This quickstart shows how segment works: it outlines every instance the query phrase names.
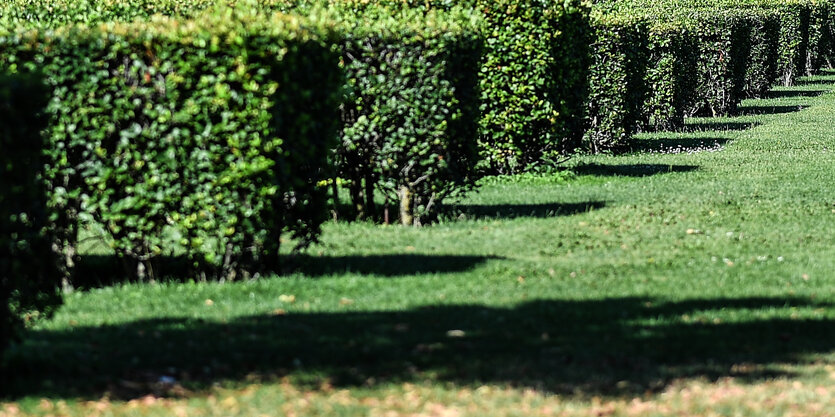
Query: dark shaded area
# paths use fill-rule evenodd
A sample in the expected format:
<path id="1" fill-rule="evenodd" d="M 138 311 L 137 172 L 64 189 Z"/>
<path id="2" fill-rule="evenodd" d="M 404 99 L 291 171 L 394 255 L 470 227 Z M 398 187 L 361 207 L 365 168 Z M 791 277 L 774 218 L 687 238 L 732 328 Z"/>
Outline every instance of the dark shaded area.
<path id="1" fill-rule="evenodd" d="M 736 114 L 740 116 L 751 115 L 780 114 L 795 112 L 808 108 L 810 106 L 798 105 L 792 106 L 750 106 L 738 107 Z"/>
<path id="2" fill-rule="evenodd" d="M 667 173 L 688 172 L 697 170 L 699 166 L 687 165 L 646 164 L 624 164 L 620 165 L 612 164 L 595 164 L 586 164 L 577 166 L 572 169 L 577 175 L 612 176 L 643 177 Z"/>
<path id="3" fill-rule="evenodd" d="M 283 255 L 281 270 L 274 272 L 283 274 L 300 273 L 314 277 L 338 274 L 352 273 L 392 277 L 421 274 L 461 272 L 471 270 L 492 257 L 484 256 L 404 254 L 391 254 L 344 256 L 315 256 L 307 254 Z M 111 255 L 82 255 L 77 263 L 73 284 L 75 288 L 80 290 L 105 287 L 128 282 L 123 263 L 118 257 Z M 158 282 L 186 282 L 196 279 L 187 259 L 182 257 L 159 257 L 155 262 L 165 274 Z"/>
<path id="4" fill-rule="evenodd" d="M 658 139 L 637 139 L 632 141 L 629 148 L 629 152 L 679 153 L 695 152 L 709 150 L 714 150 L 728 143 L 730 140 L 726 138 L 662 138 Z"/>
<path id="5" fill-rule="evenodd" d="M 519 204 L 497 204 L 489 205 L 467 204 L 457 204 L 447 206 L 445 214 L 450 217 L 469 218 L 510 219 L 524 217 L 544 218 L 580 214 L 605 207 L 606 203 L 602 201 L 586 201 L 588 202 L 568 203 Z"/>
<path id="6" fill-rule="evenodd" d="M 8 367 L 0 377 L 8 391 L 3 398 L 12 400 L 23 395 L 100 397 L 106 393 L 117 398 L 136 397 L 150 393 L 176 395 L 184 390 L 198 390 L 218 381 L 255 381 L 290 376 L 298 383 L 316 386 L 325 379 L 336 386 L 369 386 L 382 383 L 432 379 L 463 384 L 497 383 L 533 387 L 555 393 L 631 395 L 663 389 L 669 382 L 683 378 L 705 378 L 709 380 L 730 376 L 748 380 L 782 375 L 767 365 L 786 363 L 805 363 L 804 355 L 830 352 L 835 346 L 835 320 L 823 319 L 757 318 L 742 312 L 742 320 L 728 323 L 713 319 L 715 312 L 745 311 L 832 308 L 827 304 L 794 298 L 753 298 L 699 299 L 674 302 L 647 298 L 628 297 L 585 301 L 564 300 L 534 301 L 507 308 L 467 305 L 430 306 L 411 310 L 339 313 L 296 313 L 243 317 L 227 323 L 181 318 L 145 320 L 120 325 L 31 332 L 25 345 L 12 351 Z M 162 376 L 175 378 L 177 390 L 161 387 Z"/>
<path id="7" fill-rule="evenodd" d="M 697 132 L 720 131 L 735 131 L 746 130 L 757 126 L 760 123 L 750 122 L 736 122 L 705 120 L 706 121 L 692 122 L 688 122 L 681 131 L 684 132 Z"/>
<path id="8" fill-rule="evenodd" d="M 497 259 L 496 257 L 484 256 L 452 255 L 397 254 L 343 256 L 312 256 L 303 254 L 287 257 L 285 261 L 285 273 L 297 272 L 314 277 L 350 273 L 391 277 L 436 273 L 446 273 L 463 272 L 474 268 L 490 259 Z"/>
<path id="9" fill-rule="evenodd" d="M 135 278 L 128 278 L 134 275 L 129 270 L 132 265 L 127 261 L 115 255 L 93 255 L 85 254 L 78 257 L 75 264 L 72 281 L 73 287 L 77 289 L 85 289 L 105 287 L 120 283 L 135 282 Z M 155 282 L 186 282 L 192 280 L 194 276 L 193 270 L 190 266 L 189 260 L 185 257 L 167 256 L 161 256 L 153 258 L 153 264 L 161 275 Z"/>
<path id="10" fill-rule="evenodd" d="M 765 93 L 764 98 L 781 98 L 804 97 L 815 97 L 820 95 L 826 92 L 826 90 L 772 90 Z"/>
<path id="11" fill-rule="evenodd" d="M 835 82 L 832 78 L 825 78 L 823 79 L 800 79 L 795 81 L 794 83 L 796 86 L 815 85 L 829 85 Z M 821 74 L 821 75 L 830 76 L 833 74 L 830 72 Z"/>

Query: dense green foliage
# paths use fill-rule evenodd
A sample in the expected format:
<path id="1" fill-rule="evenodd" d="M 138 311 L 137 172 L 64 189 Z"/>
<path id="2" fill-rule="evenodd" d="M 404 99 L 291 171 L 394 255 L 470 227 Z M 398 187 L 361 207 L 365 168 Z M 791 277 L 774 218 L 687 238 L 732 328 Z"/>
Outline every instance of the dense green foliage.
<path id="1" fill-rule="evenodd" d="M 777 11 L 766 9 L 748 10 L 743 16 L 750 25 L 750 50 L 748 58 L 743 90 L 744 96 L 748 98 L 762 97 L 779 79 L 778 67 L 780 22 Z"/>
<path id="2" fill-rule="evenodd" d="M 445 197 L 471 187 L 475 178 L 474 170 L 478 156 L 475 139 L 478 128 L 478 69 L 481 47 L 480 38 L 465 15 L 401 11 L 391 17 L 388 10 L 370 8 L 353 17 L 340 20 L 342 65 L 347 80 L 345 101 L 341 108 L 341 142 L 336 151 L 336 164 L 339 176 L 347 181 L 351 199 L 360 217 L 377 216 L 375 191 L 383 196 L 386 208 L 399 206 L 400 223 L 417 224 L 435 216 Z"/>
<path id="3" fill-rule="evenodd" d="M 591 23 L 594 30 L 594 41 L 591 47 L 591 67 L 589 73 L 589 96 L 587 100 L 586 116 L 587 122 L 583 145 L 593 153 L 618 147 L 630 139 L 640 125 L 647 92 L 645 78 L 648 56 L 646 23 L 637 19 L 596 16 Z"/>
<path id="4" fill-rule="evenodd" d="M 778 81 L 790 86 L 798 76 L 813 73 L 832 62 L 833 36 L 830 1 L 798 0 L 794 1 L 762 0 L 726 1 L 668 0 L 660 3 L 643 0 L 619 0 L 596 3 L 591 21 L 597 37 L 590 76 L 591 89 L 587 101 L 587 126 L 585 148 L 593 153 L 627 146 L 633 133 L 640 129 L 665 129 L 681 127 L 685 116 L 732 114 L 743 98 L 761 96 Z"/>
<path id="5" fill-rule="evenodd" d="M 156 14 L 171 16 L 189 16 L 206 9 L 219 2 L 215 0 L 6 0 L 0 7 L 0 24 L 4 27 L 32 27 L 53 28 L 68 24 L 86 23 L 91 24 L 106 22 L 125 22 L 137 19 L 147 19 Z"/>
<path id="6" fill-rule="evenodd" d="M 303 245 L 315 239 L 324 218 L 325 190 L 316 184 L 329 174 L 326 162 L 336 136 L 336 114 L 341 82 L 336 56 L 329 45 L 333 35 L 312 22 L 281 16 L 268 20 L 234 14 L 227 10 L 193 21 L 156 20 L 150 23 L 108 24 L 92 28 L 70 27 L 55 31 L 20 32 L 0 39 L 0 62 L 8 71 L 43 71 L 52 95 L 47 111 L 51 119 L 45 133 L 50 157 L 46 178 L 51 185 L 50 202 L 64 214 L 59 229 L 72 230 L 78 219 L 103 224 L 112 237 L 113 248 L 124 258 L 129 270 L 140 277 L 156 275 L 153 259 L 166 255 L 185 255 L 200 274 L 228 277 L 276 267 L 281 232 L 288 229 Z M 73 247 L 73 233 L 67 233 L 65 246 Z"/>
<path id="7" fill-rule="evenodd" d="M 406 8 L 413 11 L 405 15 L 415 20 L 414 10 L 428 12 L 433 10 L 457 13 L 460 8 L 477 18 L 469 22 L 478 28 L 482 38 L 482 58 L 479 66 L 473 58 L 469 58 L 471 67 L 479 68 L 478 91 L 480 95 L 480 125 L 478 141 L 480 155 L 479 170 L 490 172 L 514 172 L 530 168 L 578 148 L 583 134 L 583 105 L 586 92 L 590 30 L 587 19 L 588 5 L 578 0 L 552 3 L 535 0 L 469 0 L 462 2 L 409 0 L 380 0 L 369 2 L 347 0 L 326 2 L 331 7 L 365 10 L 383 7 L 396 15 Z M 303 10 L 318 1 L 289 2 L 304 5 Z"/>
<path id="8" fill-rule="evenodd" d="M 721 11 L 711 10 L 699 11 L 693 22 L 693 31 L 698 43 L 698 54 L 696 100 L 690 112 L 692 114 L 727 115 L 734 111 L 743 97 L 748 62 L 750 51 L 750 37 L 751 29 L 743 15 L 745 13 L 732 10 Z"/>
<path id="9" fill-rule="evenodd" d="M 692 72 L 698 61 L 696 42 L 687 26 L 681 23 L 651 24 L 648 29 L 648 57 L 646 79 L 648 93 L 642 109 L 643 113 L 642 121 L 648 129 L 668 130 L 683 127 L 687 109 L 694 100 L 696 80 Z"/>
<path id="10" fill-rule="evenodd" d="M 44 167 L 42 160 L 43 141 L 38 133 L 45 125 L 44 107 L 47 103 L 48 95 L 39 78 L 34 76 L 17 76 L 1 75 L 0 80 L 0 357 L 10 341 L 17 335 L 22 325 L 38 316 L 48 315 L 60 301 L 58 290 L 62 276 L 53 247 L 54 236 L 51 232 L 46 193 L 42 178 Z"/>
<path id="11" fill-rule="evenodd" d="M 545 162 L 578 147 L 582 136 L 582 105 L 586 92 L 589 42 L 591 38 L 585 3 L 575 0 L 554 3 L 535 0 L 473 0 L 471 7 L 483 13 L 486 21 L 484 58 L 481 68 L 481 134 L 479 140 L 485 167 L 494 172 L 515 172 Z"/>

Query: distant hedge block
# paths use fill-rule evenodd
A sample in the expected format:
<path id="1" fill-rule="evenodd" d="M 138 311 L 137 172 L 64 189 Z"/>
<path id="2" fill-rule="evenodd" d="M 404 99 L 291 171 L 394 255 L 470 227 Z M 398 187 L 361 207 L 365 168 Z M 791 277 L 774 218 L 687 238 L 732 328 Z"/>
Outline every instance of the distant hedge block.
<path id="1" fill-rule="evenodd" d="M 709 10 L 696 13 L 690 25 L 698 44 L 699 57 L 697 71 L 696 99 L 693 108 L 689 110 L 689 115 L 726 115 L 734 112 L 744 96 L 747 69 L 751 48 L 751 26 L 741 15 L 745 13 L 732 10 Z"/>
<path id="2" fill-rule="evenodd" d="M 683 126 L 687 109 L 692 107 L 695 98 L 696 80 L 693 74 L 698 58 L 697 45 L 689 30 L 681 23 L 663 23 L 650 26 L 648 32 L 649 57 L 646 79 L 648 95 L 643 107 L 643 122 L 646 128 L 652 130 L 672 130 Z"/>
<path id="3" fill-rule="evenodd" d="M 824 1 L 815 3 L 811 11 L 810 18 L 810 27 L 808 59 L 806 65 L 806 73 L 813 74 L 822 68 L 832 67 L 835 62 L 835 28 L 835 4 L 828 1 Z"/>
<path id="4" fill-rule="evenodd" d="M 468 189 L 474 184 L 478 152 L 477 146 L 479 105 L 478 74 L 482 45 L 480 34 L 470 26 L 468 16 L 454 13 L 400 11 L 391 16 L 388 9 L 369 9 L 355 16 L 344 17 L 340 24 L 342 60 L 346 76 L 346 99 L 342 113 L 341 143 L 336 152 L 339 176 L 348 181 L 351 198 L 361 217 L 377 217 L 380 213 L 374 200 L 375 192 L 380 194 L 391 211 L 391 221 L 398 217 L 403 224 L 419 224 L 435 217 L 445 198 Z"/>
<path id="5" fill-rule="evenodd" d="M 325 3 L 330 7 L 346 7 L 354 11 L 385 7 L 396 13 L 410 10 L 416 12 L 463 10 L 477 19 L 483 44 L 483 58 L 478 64 L 480 104 L 479 137 L 480 171 L 504 173 L 517 172 L 545 162 L 580 147 L 583 134 L 583 105 L 587 91 L 588 49 L 591 35 L 588 18 L 588 3 L 577 0 L 553 3 L 530 0 L 468 0 L 461 2 L 442 0 L 379 0 L 370 2 L 358 0 L 315 0 L 291 2 L 275 0 L 271 3 L 294 3 L 296 9 L 307 10 L 313 5 Z M 418 22 L 424 20 L 418 15 L 413 15 Z"/>
<path id="6" fill-rule="evenodd" d="M 779 64 L 780 81 L 783 86 L 792 86 L 797 78 L 806 74 L 806 64 L 809 48 L 809 29 L 811 10 L 808 5 L 797 2 L 792 2 L 779 6 L 781 17 L 778 66 Z"/>
<path id="7" fill-rule="evenodd" d="M 623 147 L 642 124 L 643 108 L 648 93 L 646 81 L 647 64 L 649 56 L 646 23 L 641 20 L 631 19 L 611 19 L 600 17 L 592 22 L 595 39 L 591 46 L 592 63 L 589 72 L 589 94 L 586 107 L 586 132 L 584 138 L 584 147 L 593 153 Z"/>
<path id="8" fill-rule="evenodd" d="M 750 26 L 750 52 L 745 76 L 744 97 L 751 98 L 761 97 L 779 81 L 778 60 L 780 25 L 779 14 L 769 8 L 765 10 L 753 10 L 744 16 Z"/>

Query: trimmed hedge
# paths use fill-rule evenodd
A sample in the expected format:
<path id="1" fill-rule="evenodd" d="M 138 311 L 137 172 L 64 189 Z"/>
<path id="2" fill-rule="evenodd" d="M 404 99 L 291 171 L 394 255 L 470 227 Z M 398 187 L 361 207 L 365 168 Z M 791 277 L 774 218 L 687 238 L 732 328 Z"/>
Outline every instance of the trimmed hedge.
<path id="1" fill-rule="evenodd" d="M 810 17 L 810 21 L 809 48 L 806 69 L 807 73 L 812 74 L 818 70 L 825 67 L 831 67 L 835 62 L 835 19 L 835 5 L 829 1 L 820 1 L 814 3 Z"/>
<path id="2" fill-rule="evenodd" d="M 642 120 L 643 108 L 647 95 L 645 75 L 648 58 L 648 45 L 646 24 L 643 20 L 624 17 L 613 18 L 595 14 L 592 21 L 595 39 L 591 46 L 592 65 L 589 71 L 589 95 L 586 108 L 586 130 L 584 138 L 584 147 L 592 152 L 599 152 L 620 147 L 638 130 Z"/>
<path id="3" fill-rule="evenodd" d="M 147 19 L 156 14 L 180 17 L 192 16 L 219 3 L 217 0 L 5 0 L 0 7 L 0 26 L 10 28 L 54 28 L 71 24 L 93 24 L 107 22 L 127 22 L 139 19 Z"/>
<path id="4" fill-rule="evenodd" d="M 24 72 L 37 69 L 43 72 L 53 93 L 47 112 L 51 119 L 46 131 L 49 156 L 47 176 L 52 204 L 65 214 L 57 228 L 71 230 L 78 219 L 102 223 L 113 238 L 113 248 L 137 278 L 159 276 L 154 260 L 164 255 L 185 255 L 200 275 L 232 278 L 277 268 L 281 232 L 289 231 L 301 246 L 315 240 L 325 217 L 326 191 L 316 183 L 331 175 L 327 168 L 328 150 L 336 144 L 336 116 L 342 80 L 332 45 L 336 38 L 321 22 L 279 15 L 269 19 L 225 9 L 192 21 L 156 20 L 150 23 L 118 24 L 24 32 L 0 38 L 0 64 L 9 71 Z M 65 246 L 74 246 L 74 233 L 66 234 Z"/>
<path id="5" fill-rule="evenodd" d="M 39 77 L 1 75 L 0 80 L 0 357 L 10 341 L 17 337 L 24 324 L 39 316 L 49 315 L 60 302 L 59 288 L 63 273 L 59 267 L 53 247 L 54 237 L 51 232 L 49 211 L 43 177 L 44 165 L 42 159 L 44 143 L 39 132 L 47 125 L 43 110 L 47 103 L 48 95 Z"/>
<path id="6" fill-rule="evenodd" d="M 651 25 L 648 30 L 648 40 L 649 52 L 646 81 L 649 92 L 643 107 L 643 123 L 645 129 L 656 130 L 671 130 L 683 127 L 686 110 L 691 107 L 695 98 L 696 80 L 693 76 L 693 69 L 697 67 L 698 55 L 697 43 L 686 25 L 679 23 L 660 23 Z"/>
<path id="7" fill-rule="evenodd" d="M 747 67 L 751 49 L 751 28 L 748 21 L 742 16 L 746 13 L 735 10 L 703 10 L 692 14 L 691 29 L 697 41 L 700 54 L 696 70 L 697 79 L 696 99 L 688 114 L 692 115 L 707 114 L 715 116 L 726 115 L 734 112 L 744 96 Z"/>
<path id="8" fill-rule="evenodd" d="M 584 96 L 587 92 L 589 57 L 589 45 L 592 38 L 587 16 L 587 6 L 583 1 L 573 0 L 553 3 L 534 0 L 473 0 L 470 7 L 483 13 L 486 21 L 485 56 L 481 69 L 482 112 L 480 146 L 486 168 L 492 172 L 506 173 L 524 170 L 575 149 L 581 145 Z"/>
<path id="9" fill-rule="evenodd" d="M 371 2 L 356 0 L 301 0 L 301 9 L 323 2 L 332 7 L 347 7 L 357 11 L 382 7 L 395 15 L 405 9 L 427 12 L 432 10 L 451 11 L 459 8 L 477 17 L 483 40 L 483 58 L 479 67 L 480 116 L 479 143 L 480 160 L 479 169 L 484 172 L 509 173 L 527 169 L 580 147 L 583 133 L 583 106 L 587 88 L 588 48 L 590 37 L 587 3 L 581 0 L 570 0 L 554 3 L 535 0 L 468 0 L 461 2 L 442 0 L 378 0 Z"/>
<path id="10" fill-rule="evenodd" d="M 383 197 L 387 220 L 389 208 L 397 207 L 401 224 L 420 224 L 435 217 L 444 198 L 471 188 L 474 183 L 478 151 L 476 145 L 479 109 L 478 71 L 482 44 L 472 19 L 459 11 L 446 13 L 405 10 L 394 12 L 384 8 L 369 7 L 355 15 L 350 12 L 333 13 L 341 33 L 342 66 L 347 78 L 346 98 L 342 108 L 341 144 L 336 151 L 336 163 L 339 176 L 347 181 L 351 199 L 360 217 L 378 217 L 375 192 Z"/>
<path id="11" fill-rule="evenodd" d="M 779 61 L 778 61 L 781 83 L 785 86 L 792 86 L 796 78 L 806 74 L 806 64 L 809 47 L 809 28 L 811 9 L 805 2 L 788 2 L 778 7 L 781 17 Z"/>
<path id="12" fill-rule="evenodd" d="M 482 18 L 484 58 L 480 67 L 481 118 L 479 139 L 481 159 L 480 168 L 492 172 L 511 172 L 518 171 L 579 147 L 583 132 L 583 109 L 587 80 L 589 29 L 587 4 L 580 0 L 552 3 L 544 3 L 537 0 L 512 1 L 472 0 L 457 4 L 446 0 L 421 1 L 380 0 L 373 2 L 350 0 L 260 0 L 261 7 L 273 10 L 306 12 L 319 6 L 355 12 L 380 6 L 388 8 L 395 14 L 403 9 L 448 11 L 461 7 Z M 173 0 L 128 2 L 112 0 L 103 5 L 93 0 L 83 0 L 76 4 L 69 0 L 61 0 L 58 5 L 50 5 L 56 12 L 46 14 L 43 2 L 13 0 L 6 8 L 11 17 L 6 22 L 28 25 L 38 22 L 51 26 L 68 22 L 124 21 L 147 17 L 154 13 L 178 16 L 190 16 L 206 7 L 210 0 Z"/>
<path id="13" fill-rule="evenodd" d="M 778 68 L 778 60 L 780 25 L 779 15 L 774 9 L 756 9 L 748 12 L 745 17 L 750 25 L 750 50 L 743 92 L 744 97 L 751 98 L 761 97 L 778 82 L 779 77 Z"/>

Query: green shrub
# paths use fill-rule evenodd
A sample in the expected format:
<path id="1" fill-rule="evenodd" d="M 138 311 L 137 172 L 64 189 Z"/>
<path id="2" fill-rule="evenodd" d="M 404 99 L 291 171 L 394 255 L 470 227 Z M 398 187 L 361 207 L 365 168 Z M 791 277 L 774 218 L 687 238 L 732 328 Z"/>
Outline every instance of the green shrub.
<path id="1" fill-rule="evenodd" d="M 5 0 L 0 7 L 0 26 L 12 28 L 55 28 L 63 25 L 84 23 L 89 24 L 108 22 L 126 22 L 138 19 L 147 19 L 156 14 L 171 16 L 191 16 L 218 3 L 218 0 Z"/>
<path id="2" fill-rule="evenodd" d="M 591 66 L 589 72 L 589 94 L 586 107 L 586 130 L 584 138 L 584 147 L 592 152 L 599 152 L 624 146 L 641 124 L 647 93 L 646 79 L 648 56 L 649 56 L 646 23 L 640 19 L 594 15 L 592 22 L 594 41 L 591 45 Z"/>
<path id="3" fill-rule="evenodd" d="M 38 77 L 10 76 L 3 74 L 0 78 L 0 357 L 10 341 L 17 336 L 24 323 L 39 316 L 48 315 L 60 302 L 59 285 L 63 276 L 52 248 L 54 238 L 51 233 L 49 212 L 43 178 L 44 165 L 42 157 L 44 142 L 39 132 L 47 124 L 43 111 L 48 99 L 46 90 Z"/>
<path id="4" fill-rule="evenodd" d="M 326 169 L 328 152 L 336 143 L 336 116 L 342 80 L 332 46 L 337 38 L 320 22 L 284 16 L 267 19 L 226 9 L 192 21 L 158 20 L 149 23 L 117 24 L 20 33 L 0 39 L 0 61 L 9 70 L 22 72 L 36 68 L 44 72 L 52 91 L 47 132 L 52 203 L 66 214 L 67 230 L 77 218 L 101 223 L 113 237 L 113 248 L 137 277 L 159 276 L 153 260 L 163 255 L 185 255 L 201 274 L 228 277 L 247 275 L 276 266 L 281 232 L 288 231 L 303 245 L 315 239 L 325 215 L 325 190 L 316 184 L 331 173 Z M 73 246 L 71 234 L 66 245 Z"/>
<path id="5" fill-rule="evenodd" d="M 331 17 L 339 22 L 343 67 L 347 78 L 346 100 L 342 108 L 341 143 L 336 153 L 339 176 L 348 181 L 351 198 L 361 217 L 377 215 L 375 191 L 383 196 L 385 208 L 399 207 L 400 223 L 419 224 L 434 217 L 446 196 L 469 189 L 476 179 L 474 170 L 478 157 L 476 144 L 479 109 L 478 70 L 481 54 L 481 39 L 470 17 L 461 12 L 423 12 L 412 10 L 392 11 L 370 7 L 357 14 L 344 10 Z"/>
<path id="6" fill-rule="evenodd" d="M 471 7 L 484 13 L 486 22 L 485 57 L 481 70 L 482 109 L 480 146 L 484 160 L 490 171 L 504 173 L 522 170 L 579 146 L 582 135 L 582 105 L 587 90 L 588 44 L 592 40 L 585 3 L 575 0 L 553 3 L 530 0 L 475 0 Z"/>
<path id="7" fill-rule="evenodd" d="M 582 135 L 582 113 L 587 81 L 589 30 L 587 4 L 580 0 L 553 3 L 530 0 L 468 0 L 461 2 L 442 0 L 378 0 L 371 2 L 356 0 L 335 0 L 329 4 L 347 4 L 355 10 L 381 6 L 394 10 L 412 9 L 424 11 L 435 10 L 449 11 L 459 7 L 479 16 L 483 41 L 483 58 L 479 67 L 480 113 L 479 148 L 481 156 L 480 168 L 489 172 L 509 173 L 525 169 L 580 146 Z"/>
<path id="8" fill-rule="evenodd" d="M 814 2 L 810 15 L 809 42 L 809 47 L 807 63 L 807 73 L 812 74 L 824 67 L 831 67 L 834 62 L 833 55 L 835 52 L 835 33 L 833 33 L 833 25 L 835 25 L 835 10 L 833 10 L 833 4 L 829 1 Z"/>
<path id="9" fill-rule="evenodd" d="M 787 2 L 777 7 L 781 14 L 779 62 L 780 82 L 787 87 L 793 85 L 797 77 L 805 74 L 808 49 L 809 36 L 810 8 L 807 4 L 799 2 Z"/>
<path id="10" fill-rule="evenodd" d="M 745 11 L 712 8 L 697 11 L 688 16 L 691 30 L 695 37 L 698 47 L 699 57 L 696 70 L 697 85 L 694 105 L 688 113 L 689 115 L 708 114 L 715 116 L 726 115 L 734 112 L 744 96 L 748 60 L 750 56 L 751 46 L 751 29 L 750 22 L 744 18 Z"/>
<path id="11" fill-rule="evenodd" d="M 776 84 L 779 78 L 778 67 L 779 36 L 780 30 L 779 14 L 774 9 L 755 9 L 745 14 L 744 18 L 750 22 L 750 52 L 745 77 L 744 96 L 751 98 L 761 97 Z"/>
<path id="12" fill-rule="evenodd" d="M 678 22 L 655 23 L 649 27 L 648 38 L 649 51 L 646 81 L 649 92 L 643 107 L 643 122 L 646 128 L 657 130 L 670 130 L 682 127 L 687 109 L 692 108 L 695 97 L 696 80 L 693 74 L 698 58 L 697 45 L 687 26 Z"/>

